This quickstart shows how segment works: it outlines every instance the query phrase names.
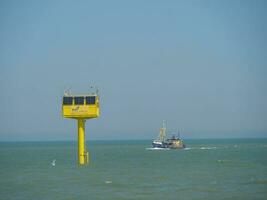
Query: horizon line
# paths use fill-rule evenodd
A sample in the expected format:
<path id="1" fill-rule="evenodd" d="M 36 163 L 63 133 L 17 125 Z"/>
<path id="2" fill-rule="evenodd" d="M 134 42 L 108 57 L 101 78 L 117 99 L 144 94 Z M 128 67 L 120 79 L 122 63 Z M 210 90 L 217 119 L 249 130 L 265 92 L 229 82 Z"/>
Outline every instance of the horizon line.
<path id="1" fill-rule="evenodd" d="M 223 138 L 221 137 L 217 138 L 213 137 L 208 137 L 190 138 L 182 138 L 182 140 L 222 140 L 227 139 L 225 140 L 236 139 L 267 139 L 267 135 L 266 137 L 260 137 L 254 136 L 256 137 L 227 137 Z M 10 143 L 15 142 L 77 142 L 77 140 L 63 140 L 65 139 L 60 140 L 56 139 L 55 140 L 51 140 L 47 139 L 49 140 L 0 140 L 0 143 L 4 143 L 6 142 Z M 93 142 L 96 141 L 145 141 L 149 140 L 153 141 L 150 139 L 140 139 L 142 138 L 135 139 L 131 138 L 127 139 L 113 139 L 107 138 L 109 139 L 98 139 L 86 140 L 86 142 L 93 141 Z"/>

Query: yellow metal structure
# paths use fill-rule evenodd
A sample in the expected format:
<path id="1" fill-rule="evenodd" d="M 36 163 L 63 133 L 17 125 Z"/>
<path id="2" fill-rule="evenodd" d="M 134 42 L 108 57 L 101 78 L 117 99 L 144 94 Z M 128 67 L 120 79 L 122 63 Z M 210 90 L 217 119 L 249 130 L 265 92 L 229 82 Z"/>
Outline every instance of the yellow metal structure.
<path id="1" fill-rule="evenodd" d="M 63 117 L 68 118 L 80 119 L 80 118 L 84 119 L 97 118 L 99 115 L 99 98 L 97 95 L 85 96 L 87 95 L 83 96 L 79 95 L 80 96 L 73 96 L 67 95 L 69 96 L 64 95 L 63 100 L 62 109 L 63 113 Z"/>
<path id="2" fill-rule="evenodd" d="M 77 119 L 78 123 L 78 162 L 81 166 L 82 165 L 89 163 L 89 154 L 86 149 L 85 140 L 85 123 L 86 119 L 96 118 L 100 116 L 99 109 L 99 97 L 97 93 L 90 94 L 86 95 L 71 95 L 68 93 L 63 96 L 62 105 L 62 113 L 63 117 Z"/>
<path id="3" fill-rule="evenodd" d="M 87 154 L 87 152 L 85 146 L 85 120 L 83 119 L 78 119 L 78 158 L 79 164 L 83 165 L 84 164 L 88 163 Z"/>

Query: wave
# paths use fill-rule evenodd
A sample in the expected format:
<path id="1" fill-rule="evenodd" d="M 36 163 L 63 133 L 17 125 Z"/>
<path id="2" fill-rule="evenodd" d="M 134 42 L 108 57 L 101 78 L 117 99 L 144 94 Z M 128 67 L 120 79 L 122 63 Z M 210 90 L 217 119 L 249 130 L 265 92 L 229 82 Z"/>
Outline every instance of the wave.
<path id="1" fill-rule="evenodd" d="M 107 184 L 111 184 L 113 182 L 109 180 L 106 180 L 105 183 Z"/>
<path id="2" fill-rule="evenodd" d="M 201 150 L 208 150 L 213 149 L 217 149 L 217 147 L 200 147 Z"/>
<path id="3" fill-rule="evenodd" d="M 183 149 L 180 150 L 210 150 L 217 149 L 220 147 L 213 146 L 209 147 L 206 146 L 202 147 L 187 147 Z M 170 148 L 156 148 L 150 147 L 152 148 L 146 148 L 146 150 L 170 150 Z M 227 146 L 226 148 L 228 148 Z"/>
<path id="4" fill-rule="evenodd" d="M 265 179 L 260 179 L 256 180 L 253 178 L 251 178 L 248 182 L 242 183 L 245 184 L 254 184 L 259 185 L 257 184 L 263 185 L 267 185 L 267 180 Z"/>
<path id="5" fill-rule="evenodd" d="M 184 148 L 184 150 L 207 150 L 216 149 L 219 147 L 188 147 Z"/>
<path id="6" fill-rule="evenodd" d="M 232 162 L 229 160 L 219 160 L 221 159 L 217 160 L 217 162 L 221 163 Z"/>

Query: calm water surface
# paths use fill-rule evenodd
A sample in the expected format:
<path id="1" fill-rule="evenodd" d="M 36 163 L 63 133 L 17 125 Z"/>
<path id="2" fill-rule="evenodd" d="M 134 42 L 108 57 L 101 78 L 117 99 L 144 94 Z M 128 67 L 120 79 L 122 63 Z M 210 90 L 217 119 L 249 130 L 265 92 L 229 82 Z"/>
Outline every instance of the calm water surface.
<path id="1" fill-rule="evenodd" d="M 218 140 L 185 140 L 188 148 L 184 150 L 150 150 L 150 141 L 104 141 L 92 142 L 86 145 L 90 152 L 91 162 L 89 166 L 81 167 L 77 166 L 76 142 L 42 142 L 0 143 L 0 199 L 6 200 L 13 199 L 40 199 L 80 199 L 104 199 L 149 199 L 153 200 L 166 199 L 184 200 L 199 199 L 249 199 L 267 199 L 267 139 L 222 139 Z M 50 163 L 56 158 L 56 166 Z"/>

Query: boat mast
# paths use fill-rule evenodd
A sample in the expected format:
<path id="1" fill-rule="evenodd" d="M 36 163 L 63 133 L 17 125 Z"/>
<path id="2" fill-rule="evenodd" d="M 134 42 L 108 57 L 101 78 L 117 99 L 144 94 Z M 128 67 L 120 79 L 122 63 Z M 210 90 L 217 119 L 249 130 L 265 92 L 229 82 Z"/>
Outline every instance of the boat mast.
<path id="1" fill-rule="evenodd" d="M 163 121 L 162 128 L 160 128 L 159 139 L 160 141 L 164 141 L 166 136 L 166 123 L 164 119 Z"/>
<path id="2" fill-rule="evenodd" d="M 177 129 L 178 134 L 177 132 L 178 136 L 178 139 L 182 140 L 181 135 L 182 131 L 181 127 L 180 129 Z"/>

